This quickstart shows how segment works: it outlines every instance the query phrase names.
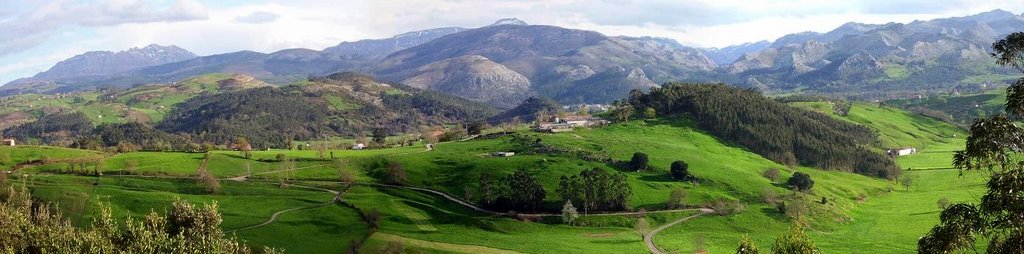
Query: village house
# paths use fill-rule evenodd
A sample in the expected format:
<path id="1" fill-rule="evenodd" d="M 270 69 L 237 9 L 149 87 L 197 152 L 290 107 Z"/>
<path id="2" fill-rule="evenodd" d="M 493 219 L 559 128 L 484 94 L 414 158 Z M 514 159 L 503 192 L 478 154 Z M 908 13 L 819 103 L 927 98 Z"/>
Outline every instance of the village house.
<path id="1" fill-rule="evenodd" d="M 608 123 L 608 121 L 597 117 L 589 116 L 579 116 L 573 115 L 571 116 L 566 116 L 563 118 L 556 118 L 556 122 L 570 125 L 574 127 L 585 127 L 598 126 L 603 125 Z"/>
<path id="2" fill-rule="evenodd" d="M 515 153 L 513 152 L 495 152 L 493 155 L 493 156 L 498 157 L 510 157 L 515 155 Z"/>
<path id="3" fill-rule="evenodd" d="M 542 132 L 556 133 L 563 132 L 568 132 L 573 131 L 573 126 L 568 124 L 552 123 L 541 123 L 536 125 L 534 129 L 535 131 Z"/>
<path id="4" fill-rule="evenodd" d="M 916 154 L 917 152 L 916 148 L 902 148 L 900 149 L 888 149 L 887 151 L 887 155 L 892 157 L 897 156 L 903 156 L 912 154 Z"/>
<path id="5" fill-rule="evenodd" d="M 581 127 L 589 127 L 605 125 L 609 123 L 608 121 L 597 117 L 571 115 L 573 116 L 557 117 L 552 117 L 551 122 L 543 121 L 539 122 L 535 127 L 534 130 L 540 132 L 548 132 L 553 133 L 573 131 L 574 128 Z"/>
<path id="6" fill-rule="evenodd" d="M 366 145 L 363 143 L 357 143 L 350 148 L 353 150 L 362 150 L 366 148 Z"/>
<path id="7" fill-rule="evenodd" d="M 16 145 L 14 139 L 3 139 L 2 141 L 2 145 L 5 146 L 12 146 L 12 147 Z"/>

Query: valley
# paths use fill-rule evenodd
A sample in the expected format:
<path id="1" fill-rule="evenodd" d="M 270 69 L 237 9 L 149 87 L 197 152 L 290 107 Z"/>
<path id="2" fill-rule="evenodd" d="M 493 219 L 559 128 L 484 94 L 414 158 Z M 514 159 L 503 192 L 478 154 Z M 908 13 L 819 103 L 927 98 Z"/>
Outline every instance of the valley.
<path id="1" fill-rule="evenodd" d="M 595 252 L 646 253 L 641 237 L 633 229 L 635 216 L 581 216 L 579 226 L 562 226 L 557 215 L 528 223 L 476 211 L 432 193 L 373 185 L 374 178 L 368 175 L 381 159 L 398 163 L 407 170 L 408 185 L 436 190 L 464 200 L 480 174 L 507 174 L 527 164 L 547 190 L 557 189 L 557 177 L 584 169 L 608 166 L 565 155 L 527 154 L 504 158 L 491 157 L 490 153 L 511 148 L 507 137 L 438 143 L 434 151 L 427 151 L 421 146 L 366 150 L 330 150 L 336 159 L 320 158 L 315 151 L 276 150 L 254 151 L 248 160 L 235 151 L 212 152 L 206 169 L 221 179 L 221 189 L 211 196 L 195 183 L 194 172 L 203 161 L 203 153 L 131 152 L 109 156 L 90 151 L 29 146 L 0 149 L 12 155 L 10 165 L 37 159 L 51 162 L 18 170 L 7 181 L 29 185 L 37 197 L 54 202 L 79 225 L 87 225 L 98 202 L 108 202 L 118 218 L 142 216 L 151 210 L 162 210 L 174 197 L 199 203 L 216 201 L 224 218 L 223 229 L 246 241 L 303 253 L 338 252 L 356 245 L 364 252 L 378 252 L 399 238 L 407 247 L 426 252 L 491 252 L 552 253 L 590 248 Z M 651 165 L 668 165 L 671 160 L 685 160 L 701 183 L 696 185 L 670 181 L 662 170 L 626 174 L 634 192 L 628 201 L 631 208 L 648 210 L 645 217 L 654 226 L 690 216 L 692 212 L 658 213 L 673 188 L 686 189 L 686 205 L 700 207 L 717 200 L 736 200 L 746 206 L 726 215 L 705 214 L 661 231 L 653 242 L 666 251 L 686 251 L 700 247 L 712 252 L 732 251 L 739 235 L 748 234 L 761 246 L 770 246 L 770 240 L 791 222 L 762 199 L 765 191 L 786 195 L 791 191 L 774 185 L 760 174 L 768 168 L 780 168 L 784 174 L 797 170 L 811 174 L 817 187 L 806 199 L 828 198 L 830 204 L 810 209 L 810 235 L 824 252 L 908 252 L 914 249 L 916 239 L 937 221 L 936 200 L 969 201 L 984 190 L 978 176 L 959 177 L 949 164 L 953 151 L 962 147 L 964 131 L 947 124 L 896 109 L 856 103 L 845 120 L 876 128 L 887 144 L 921 147 L 919 153 L 897 159 L 898 165 L 917 180 L 907 191 L 894 182 L 850 174 L 805 168 L 790 169 L 745 150 L 726 144 L 694 127 L 688 121 L 671 119 L 632 121 L 599 128 L 558 134 L 515 134 L 537 136 L 546 144 L 583 149 L 623 160 L 636 150 L 651 155 Z M 67 169 L 76 167 L 63 161 L 78 154 L 102 157 L 102 176 L 82 176 L 90 173 Z M 338 167 L 357 172 L 356 185 L 345 188 Z M 378 228 L 372 231 L 360 215 L 372 211 L 380 212 Z M 555 195 L 550 195 L 544 206 L 560 206 Z M 342 191 L 340 202 L 332 202 L 333 191 Z M 884 236 L 860 234 L 865 231 L 885 232 Z M 244 181 L 234 181 L 236 176 L 247 176 Z M 274 161 L 282 154 L 288 161 Z M 701 247 L 695 246 L 695 239 L 701 239 Z M 276 220 L 265 223 L 277 212 Z"/>
<path id="2" fill-rule="evenodd" d="M 405 3 L 353 1 L 345 4 L 312 2 L 220 3 L 189 1 L 50 2 L 27 12 L 0 8 L 0 45 L 0 187 L 0 253 L 698 253 L 1024 253 L 1024 164 L 1020 153 L 1024 143 L 1024 15 L 1008 11 L 1021 6 L 988 3 L 937 4 L 934 10 L 909 11 L 914 4 L 849 1 L 815 3 L 767 2 L 721 3 L 618 1 Z"/>

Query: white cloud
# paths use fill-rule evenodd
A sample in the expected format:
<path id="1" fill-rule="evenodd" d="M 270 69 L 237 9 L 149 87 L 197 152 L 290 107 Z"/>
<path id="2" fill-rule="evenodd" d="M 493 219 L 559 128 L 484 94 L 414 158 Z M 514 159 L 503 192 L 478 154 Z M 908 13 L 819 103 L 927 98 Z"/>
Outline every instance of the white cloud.
<path id="1" fill-rule="evenodd" d="M 239 16 L 235 18 L 236 21 L 244 23 L 258 24 L 265 23 L 269 23 L 275 21 L 280 16 L 272 12 L 262 11 L 257 11 L 250 14 L 243 16 Z"/>
<path id="2" fill-rule="evenodd" d="M 0 22 L 0 52 L 0 56 L 26 50 L 44 42 L 55 32 L 61 29 L 74 26 L 97 27 L 134 23 L 171 22 L 202 19 L 206 18 L 207 12 L 203 6 L 194 0 L 179 0 L 168 6 L 154 6 L 146 2 L 138 0 L 110 0 L 98 2 L 85 2 L 65 0 L 57 0 L 38 6 L 31 11 L 18 14 L 14 14 L 7 9 L 9 17 Z"/>

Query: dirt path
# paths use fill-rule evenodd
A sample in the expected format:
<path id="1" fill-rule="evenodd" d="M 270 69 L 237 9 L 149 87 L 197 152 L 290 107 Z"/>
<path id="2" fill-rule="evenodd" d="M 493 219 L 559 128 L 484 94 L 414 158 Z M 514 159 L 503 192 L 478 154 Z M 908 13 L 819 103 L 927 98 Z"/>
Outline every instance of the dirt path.
<path id="1" fill-rule="evenodd" d="M 664 254 L 665 252 L 656 246 L 653 241 L 653 237 L 660 232 L 667 228 L 688 220 L 707 214 L 712 213 L 713 210 L 705 208 L 699 208 L 700 213 L 677 220 L 663 225 L 656 228 L 644 235 L 644 242 L 647 247 L 651 253 L 658 254 Z"/>
<path id="2" fill-rule="evenodd" d="M 322 203 L 311 206 L 292 208 L 279 211 L 272 214 L 270 218 L 266 221 L 262 223 L 241 228 L 232 230 L 225 232 L 226 233 L 234 233 L 240 231 L 261 227 L 269 224 L 274 222 L 280 215 L 285 213 L 299 210 L 319 208 L 330 204 L 334 202 L 333 200 L 330 202 Z"/>
<path id="3" fill-rule="evenodd" d="M 279 211 L 272 214 L 270 218 L 266 221 L 262 223 L 233 230 L 225 232 L 227 233 L 231 233 L 244 230 L 261 227 L 269 224 L 274 222 L 279 215 L 289 212 L 306 209 L 312 209 L 322 207 L 340 201 L 342 192 L 337 191 L 328 189 L 310 186 L 290 184 L 287 186 L 293 187 L 309 189 L 322 191 L 330 193 L 336 195 L 330 201 L 323 203 L 310 206 L 292 208 Z"/>

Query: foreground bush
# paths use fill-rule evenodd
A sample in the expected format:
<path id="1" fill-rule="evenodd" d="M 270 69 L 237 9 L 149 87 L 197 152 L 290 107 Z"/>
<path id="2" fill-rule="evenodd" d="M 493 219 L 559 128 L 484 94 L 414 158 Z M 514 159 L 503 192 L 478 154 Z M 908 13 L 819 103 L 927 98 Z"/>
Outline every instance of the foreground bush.
<path id="1" fill-rule="evenodd" d="M 165 216 L 152 212 L 140 221 L 128 217 L 121 226 L 113 219 L 109 206 L 101 206 L 100 211 L 88 229 L 76 228 L 58 212 L 48 205 L 33 202 L 30 192 L 24 189 L 9 188 L 6 194 L 0 198 L 0 253 L 253 253 L 248 247 L 232 238 L 226 238 L 220 228 L 221 218 L 215 203 L 199 207 L 182 200 L 175 200 Z M 273 250 L 266 250 L 263 252 L 276 252 Z"/>

